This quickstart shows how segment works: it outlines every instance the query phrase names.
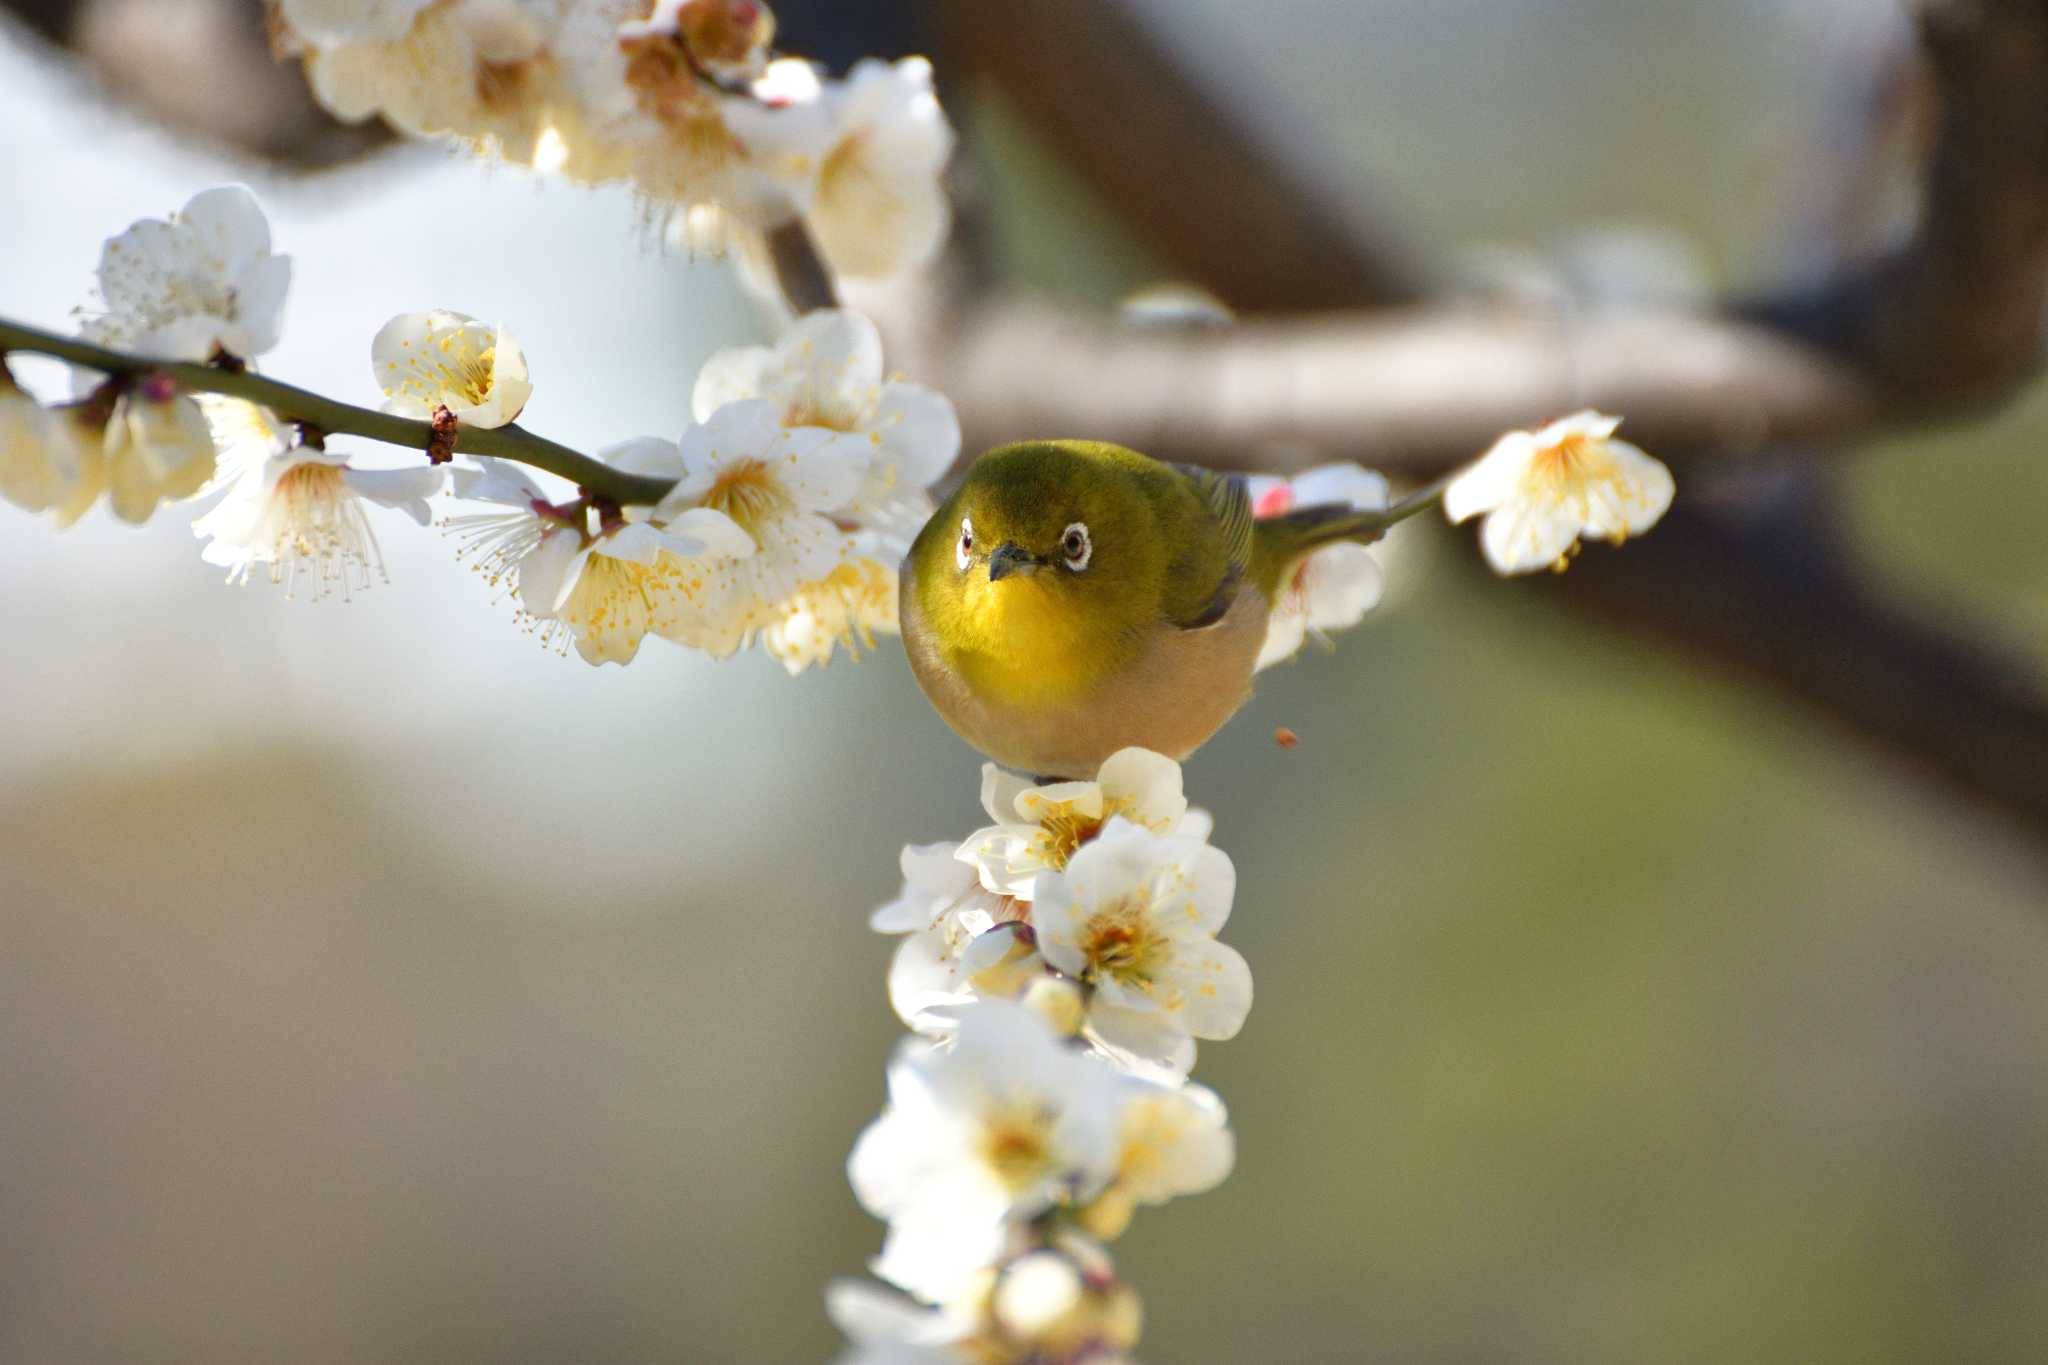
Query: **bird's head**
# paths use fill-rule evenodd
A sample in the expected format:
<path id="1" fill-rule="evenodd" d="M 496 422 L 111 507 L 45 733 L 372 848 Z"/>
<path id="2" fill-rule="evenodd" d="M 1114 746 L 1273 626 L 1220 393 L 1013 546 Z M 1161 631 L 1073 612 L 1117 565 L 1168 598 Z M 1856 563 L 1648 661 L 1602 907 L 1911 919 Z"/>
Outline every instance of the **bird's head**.
<path id="1" fill-rule="evenodd" d="M 991 653 L 1023 650 L 1048 665 L 1053 655 L 1098 650 L 1108 641 L 1157 616 L 1170 548 L 1160 530 L 1156 484 L 1162 468 L 1147 458 L 1117 446 L 1085 441 L 1034 441 L 999 447 L 979 457 L 958 489 L 926 525 L 911 550 L 909 568 L 923 613 L 960 649 Z"/>

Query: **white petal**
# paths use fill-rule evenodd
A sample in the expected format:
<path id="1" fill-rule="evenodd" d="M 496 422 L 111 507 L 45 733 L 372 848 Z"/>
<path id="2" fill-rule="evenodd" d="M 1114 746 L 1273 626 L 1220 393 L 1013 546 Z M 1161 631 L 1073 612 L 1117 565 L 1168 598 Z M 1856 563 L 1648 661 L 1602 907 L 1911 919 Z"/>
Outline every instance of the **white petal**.
<path id="1" fill-rule="evenodd" d="M 264 257 L 252 263 L 237 276 L 235 284 L 236 327 L 224 340 L 228 350 L 241 358 L 261 356 L 275 347 L 281 336 L 284 309 L 292 274 L 290 256 L 277 255 Z"/>
<path id="2" fill-rule="evenodd" d="M 458 498 L 487 501 L 528 510 L 535 501 L 547 502 L 546 494 L 517 463 L 488 457 L 478 457 L 474 468 L 458 465 L 452 467 L 452 486 Z"/>
<path id="3" fill-rule="evenodd" d="M 445 471 L 439 467 L 426 466 L 384 470 L 346 469 L 343 479 L 360 496 L 380 505 L 405 511 L 423 526 L 432 521 L 427 499 L 440 491 L 445 481 Z"/>
<path id="4" fill-rule="evenodd" d="M 1519 498 L 1511 499 L 1487 515 L 1481 529 L 1481 544 L 1487 559 L 1498 574 L 1508 575 L 1538 571 L 1552 567 L 1578 538 L 1582 523 L 1571 511 L 1558 503 Z"/>
<path id="5" fill-rule="evenodd" d="M 556 613 L 572 592 L 588 553 L 581 536 L 570 528 L 558 527 L 548 531 L 538 546 L 519 562 L 519 597 L 526 611 L 535 616 L 548 617 Z"/>
<path id="6" fill-rule="evenodd" d="M 958 458 L 962 437 L 957 414 L 950 400 L 935 390 L 911 383 L 892 383 L 885 386 L 871 425 L 881 434 L 883 455 L 895 462 L 898 488 L 925 488 L 943 476 Z"/>
<path id="7" fill-rule="evenodd" d="M 752 537 L 725 513 L 712 509 L 699 507 L 687 509 L 663 525 L 671 538 L 687 542 L 687 546 L 671 546 L 686 557 L 743 558 L 753 555 L 757 548 Z"/>
<path id="8" fill-rule="evenodd" d="M 1513 497 L 1536 449 L 1534 438 L 1527 432 L 1516 431 L 1504 434 L 1482 458 L 1447 485 L 1442 504 L 1446 516 L 1452 523 L 1460 523 L 1475 515 L 1502 505 Z"/>
<path id="9" fill-rule="evenodd" d="M 675 443 L 658 437 L 642 436 L 606 447 L 599 452 L 598 458 L 606 464 L 624 473 L 646 477 L 679 478 L 683 471 L 680 451 Z"/>

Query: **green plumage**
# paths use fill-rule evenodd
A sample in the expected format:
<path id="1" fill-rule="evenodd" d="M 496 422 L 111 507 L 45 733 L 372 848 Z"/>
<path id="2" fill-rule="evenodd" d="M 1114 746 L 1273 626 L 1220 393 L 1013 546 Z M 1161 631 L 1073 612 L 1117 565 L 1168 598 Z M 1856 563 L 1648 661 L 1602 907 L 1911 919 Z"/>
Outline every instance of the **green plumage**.
<path id="1" fill-rule="evenodd" d="M 901 617 L 913 668 L 933 703 L 967 739 L 999 761 L 1035 775 L 1087 776 L 1115 749 L 1135 743 L 1179 759 L 1202 742 L 1249 696 L 1251 675 L 1280 586 L 1310 551 L 1339 539 L 1376 539 L 1380 516 L 1343 507 L 1308 507 L 1257 520 L 1242 477 L 1160 462 L 1120 446 L 1088 441 L 1034 441 L 999 447 L 984 454 L 918 536 L 905 564 Z"/>

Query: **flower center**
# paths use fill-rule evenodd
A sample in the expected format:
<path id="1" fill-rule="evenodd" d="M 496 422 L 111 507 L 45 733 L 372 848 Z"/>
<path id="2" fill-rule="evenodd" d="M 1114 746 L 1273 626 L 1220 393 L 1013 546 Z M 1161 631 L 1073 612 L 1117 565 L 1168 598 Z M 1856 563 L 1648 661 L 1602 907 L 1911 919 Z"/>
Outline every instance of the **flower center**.
<path id="1" fill-rule="evenodd" d="M 1089 919 L 1080 938 L 1090 973 L 1111 976 L 1123 982 L 1148 983 L 1169 949 L 1167 940 L 1154 929 L 1149 918 L 1150 898 L 1141 890 L 1104 906 Z"/>
<path id="2" fill-rule="evenodd" d="M 1064 870 L 1074 853 L 1084 844 L 1098 835 L 1106 818 L 1092 818 L 1081 814 L 1067 806 L 1060 806 L 1040 818 L 1041 857 L 1047 866 L 1054 870 Z"/>
<path id="3" fill-rule="evenodd" d="M 1053 1154 L 1048 1132 L 1053 1116 L 1042 1107 L 1026 1104 L 1002 1105 L 985 1116 L 977 1154 L 994 1176 L 1013 1195 L 1026 1190 L 1044 1178 L 1053 1168 Z"/>
<path id="4" fill-rule="evenodd" d="M 794 502 L 776 479 L 765 461 L 748 459 L 736 463 L 720 473 L 701 501 L 703 506 L 722 512 L 759 540 L 758 529 L 794 510 Z"/>

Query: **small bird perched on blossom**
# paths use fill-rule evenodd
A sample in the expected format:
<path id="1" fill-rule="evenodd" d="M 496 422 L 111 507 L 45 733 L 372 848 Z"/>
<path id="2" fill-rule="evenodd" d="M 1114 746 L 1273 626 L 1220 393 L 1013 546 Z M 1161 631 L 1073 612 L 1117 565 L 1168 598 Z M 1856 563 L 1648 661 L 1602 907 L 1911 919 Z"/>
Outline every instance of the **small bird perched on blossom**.
<path id="1" fill-rule="evenodd" d="M 915 540 L 901 575 L 900 623 L 914 674 L 935 708 L 965 740 L 1004 766 L 1038 777 L 1088 779 L 1116 751 L 1136 745 L 1180 760 L 1204 743 L 1245 702 L 1281 585 L 1317 548 L 1343 541 L 1373 542 L 1398 515 L 1341 504 L 1303 507 L 1257 520 L 1242 478 L 1161 462 L 1111 443 L 1061 440 L 1017 443 L 985 452 Z"/>

